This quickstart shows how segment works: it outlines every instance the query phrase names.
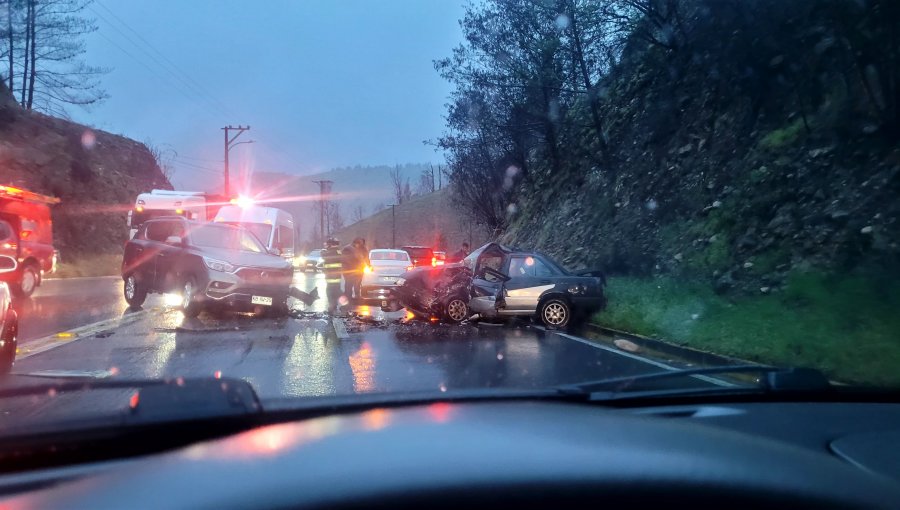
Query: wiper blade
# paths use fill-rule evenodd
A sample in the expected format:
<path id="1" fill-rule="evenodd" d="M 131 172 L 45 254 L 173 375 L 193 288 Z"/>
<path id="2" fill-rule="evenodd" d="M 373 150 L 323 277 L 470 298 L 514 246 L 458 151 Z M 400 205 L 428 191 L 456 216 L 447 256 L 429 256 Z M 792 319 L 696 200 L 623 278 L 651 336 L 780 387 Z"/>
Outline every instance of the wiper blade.
<path id="1" fill-rule="evenodd" d="M 736 389 L 738 385 L 722 380 L 705 376 L 724 374 L 757 374 L 761 376 L 758 389 L 769 391 L 809 391 L 826 390 L 832 387 L 825 375 L 815 369 L 791 367 L 778 367 L 759 365 L 735 365 L 729 366 L 696 368 L 652 373 L 626 377 L 610 378 L 560 386 L 556 389 L 563 394 L 583 395 L 606 390 L 614 393 L 628 391 L 631 387 L 645 383 L 690 377 L 695 378 L 714 386 L 702 386 L 698 389 Z M 657 391 L 661 394 L 673 394 L 696 391 L 697 387 L 684 389 L 667 388 Z M 645 393 L 652 394 L 653 390 Z"/>
<path id="2" fill-rule="evenodd" d="M 65 379 L 50 383 L 0 388 L 0 399 L 43 395 L 53 397 L 64 394 L 99 390 L 134 389 L 124 416 L 126 422 L 142 423 L 254 414 L 262 412 L 262 406 L 251 384 L 241 379 L 223 378 L 180 378 L 121 380 L 113 379 Z"/>

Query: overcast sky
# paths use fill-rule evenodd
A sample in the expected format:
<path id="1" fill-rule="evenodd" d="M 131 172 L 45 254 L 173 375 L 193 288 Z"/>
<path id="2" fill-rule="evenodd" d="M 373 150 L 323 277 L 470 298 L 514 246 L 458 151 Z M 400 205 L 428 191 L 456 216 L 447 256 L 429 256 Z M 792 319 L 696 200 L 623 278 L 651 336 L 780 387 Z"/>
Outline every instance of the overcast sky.
<path id="1" fill-rule="evenodd" d="M 188 0 L 96 0 L 86 13 L 96 17 L 100 29 L 88 38 L 87 62 L 112 69 L 101 81 L 111 98 L 88 112 L 71 109 L 74 119 L 99 128 L 157 145 L 170 155 L 177 153 L 175 183 L 181 187 L 194 187 L 220 179 L 224 125 L 248 124 L 253 128 L 239 139 L 257 141 L 231 150 L 232 163 L 261 170 L 308 174 L 338 166 L 442 161 L 442 156 L 421 142 L 442 134 L 444 106 L 451 87 L 434 72 L 432 60 L 447 56 L 462 39 L 458 21 L 463 12 L 462 0 L 306 0 L 286 1 Z"/>

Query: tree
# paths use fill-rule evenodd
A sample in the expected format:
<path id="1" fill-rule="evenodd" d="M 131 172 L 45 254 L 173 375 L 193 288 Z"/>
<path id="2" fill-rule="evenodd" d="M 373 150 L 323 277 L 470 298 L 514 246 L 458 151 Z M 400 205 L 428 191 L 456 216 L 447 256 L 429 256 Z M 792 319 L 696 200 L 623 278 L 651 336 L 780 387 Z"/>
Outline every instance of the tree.
<path id="1" fill-rule="evenodd" d="M 86 107 L 99 102 L 108 96 L 99 86 L 99 77 L 108 71 L 103 68 L 87 65 L 82 58 L 86 50 L 84 36 L 95 31 L 97 27 L 94 20 L 83 15 L 91 0 L 6 0 L 6 19 L 2 50 L 7 58 L 7 81 L 18 102 L 26 109 L 34 109 L 66 117 L 66 106 L 75 105 Z"/>
<path id="2" fill-rule="evenodd" d="M 341 212 L 340 204 L 333 202 L 326 202 L 327 232 L 331 235 L 337 231 L 343 229 L 345 225 L 345 221 Z"/>
<path id="3" fill-rule="evenodd" d="M 172 164 L 172 160 L 176 154 L 174 150 L 170 147 L 164 149 L 150 141 L 146 141 L 144 144 L 148 150 L 167 181 L 170 181 L 173 176 L 174 168 Z"/>
<path id="4" fill-rule="evenodd" d="M 364 209 L 362 205 L 358 205 L 353 209 L 351 221 L 354 223 L 361 221 L 365 216 Z"/>
<path id="5" fill-rule="evenodd" d="M 417 185 L 416 192 L 418 194 L 427 194 L 435 192 L 434 171 L 433 166 L 428 169 L 423 169 L 419 177 L 419 181 Z"/>

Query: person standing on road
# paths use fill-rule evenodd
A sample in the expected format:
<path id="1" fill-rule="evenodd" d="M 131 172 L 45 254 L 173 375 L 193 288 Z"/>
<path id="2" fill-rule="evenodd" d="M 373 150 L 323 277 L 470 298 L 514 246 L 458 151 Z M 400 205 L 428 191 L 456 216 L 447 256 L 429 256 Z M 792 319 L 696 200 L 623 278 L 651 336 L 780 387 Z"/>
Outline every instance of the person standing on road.
<path id="1" fill-rule="evenodd" d="M 356 238 L 353 243 L 356 250 L 357 257 L 356 268 L 358 268 L 358 274 L 357 278 L 354 282 L 355 284 L 354 291 L 357 299 L 362 299 L 361 284 L 364 273 L 366 268 L 371 265 L 368 254 L 368 249 L 365 240 L 362 238 Z"/>
<path id="2" fill-rule="evenodd" d="M 454 253 L 451 257 L 450 262 L 459 262 L 469 255 L 470 251 L 469 248 L 469 244 L 466 242 L 462 242 L 461 249 Z"/>
<path id="3" fill-rule="evenodd" d="M 328 303 L 328 312 L 333 315 L 338 309 L 338 302 L 342 294 L 341 287 L 341 279 L 344 269 L 343 256 L 338 247 L 340 243 L 337 239 L 329 238 L 325 244 L 325 248 L 322 252 L 323 264 L 323 269 L 326 281 L 326 292 Z"/>
<path id="4" fill-rule="evenodd" d="M 343 273 L 344 279 L 344 294 L 351 299 L 356 299 L 355 290 L 357 287 L 356 279 L 361 279 L 362 274 L 358 264 L 358 254 L 356 246 L 356 239 L 353 242 L 343 247 L 341 252 L 343 265 L 344 269 Z"/>

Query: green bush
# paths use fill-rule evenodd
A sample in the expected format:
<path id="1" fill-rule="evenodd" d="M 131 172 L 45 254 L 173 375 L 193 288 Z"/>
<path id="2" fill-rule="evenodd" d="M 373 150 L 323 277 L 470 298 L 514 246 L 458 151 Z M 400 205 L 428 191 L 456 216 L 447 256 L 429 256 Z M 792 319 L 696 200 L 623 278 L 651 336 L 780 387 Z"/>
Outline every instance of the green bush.
<path id="1" fill-rule="evenodd" d="M 760 148 L 767 150 L 774 151 L 790 145 L 797 141 L 805 128 L 804 123 L 802 118 L 797 118 L 789 124 L 782 128 L 774 130 L 761 139 L 759 143 Z"/>
<path id="2" fill-rule="evenodd" d="M 839 276 L 812 272 L 791 274 L 783 292 L 736 298 L 732 301 L 715 294 L 705 286 L 668 278 L 642 279 L 627 277 L 610 277 L 608 289 L 609 308 L 596 316 L 593 321 L 606 326 L 664 339 L 703 350 L 769 364 L 816 367 L 843 382 L 895 386 L 900 384 L 900 314 L 895 313 L 900 305 L 900 293 L 893 291 L 900 282 L 897 278 L 862 274 Z"/>

